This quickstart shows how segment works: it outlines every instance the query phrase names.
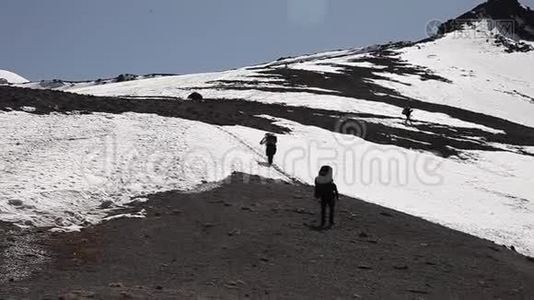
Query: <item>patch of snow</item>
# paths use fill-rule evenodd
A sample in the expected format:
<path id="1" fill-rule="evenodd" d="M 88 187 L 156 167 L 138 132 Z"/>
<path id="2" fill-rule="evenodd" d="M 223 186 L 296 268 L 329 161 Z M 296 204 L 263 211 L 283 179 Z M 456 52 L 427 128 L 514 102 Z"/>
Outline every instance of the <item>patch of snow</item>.
<path id="1" fill-rule="evenodd" d="M 331 66 L 327 64 L 318 64 L 311 62 L 304 62 L 302 63 L 298 63 L 289 65 L 288 68 L 293 69 L 303 70 L 315 72 L 326 73 L 339 73 L 342 69 L 337 67 Z"/>
<path id="2" fill-rule="evenodd" d="M 118 206 L 131 202 L 132 198 L 169 190 L 192 190 L 202 183 L 219 182 L 235 171 L 260 175 L 264 177 L 288 180 L 284 175 L 257 163 L 263 159 L 217 127 L 203 123 L 153 115 L 132 113 L 119 115 L 100 114 L 84 115 L 37 115 L 20 112 L 0 113 L 0 142 L 3 146 L 0 150 L 0 220 L 22 224 L 76 228 L 81 225 L 97 223 L 106 217 L 106 211 L 100 208 L 101 203 L 108 200 Z M 14 199 L 21 199 L 24 205 L 16 206 L 7 204 Z"/>
<path id="3" fill-rule="evenodd" d="M 121 218 L 144 218 L 146 217 L 146 213 L 145 209 L 143 209 L 137 213 L 133 214 L 122 214 L 114 215 L 104 218 L 103 221 L 108 221 Z"/>
<path id="4" fill-rule="evenodd" d="M 21 107 L 21 110 L 27 112 L 32 113 L 30 112 L 35 112 L 36 110 L 36 108 L 31 106 L 25 106 Z"/>
<path id="5" fill-rule="evenodd" d="M 6 79 L 4 80 L 8 82 L 6 83 L 17 84 L 28 82 L 28 80 L 17 74 L 6 70 L 0 70 L 0 79 Z"/>
<path id="6" fill-rule="evenodd" d="M 530 9 L 530 8 L 526 3 L 528 2 L 524 0 L 520 0 L 519 2 L 521 6 L 525 9 Z"/>
<path id="7" fill-rule="evenodd" d="M 385 66 L 379 66 L 369 62 L 365 61 L 357 61 L 362 60 L 369 56 L 367 53 L 361 54 L 352 54 L 349 52 L 345 52 L 343 53 L 332 57 L 324 56 L 320 59 L 314 60 L 305 60 L 301 62 L 295 62 L 291 64 L 285 65 L 289 68 L 294 69 L 304 70 L 323 73 L 335 73 L 339 74 L 343 73 L 345 67 L 355 67 L 368 68 L 380 70 L 386 68 Z"/>

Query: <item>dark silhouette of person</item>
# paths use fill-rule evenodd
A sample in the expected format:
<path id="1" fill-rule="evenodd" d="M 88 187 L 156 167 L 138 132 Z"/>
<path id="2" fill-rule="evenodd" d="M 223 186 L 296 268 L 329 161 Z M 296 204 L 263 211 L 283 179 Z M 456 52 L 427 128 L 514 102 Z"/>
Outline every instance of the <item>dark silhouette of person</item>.
<path id="1" fill-rule="evenodd" d="M 277 150 L 277 138 L 274 134 L 270 133 L 266 133 L 264 137 L 260 142 L 261 145 L 266 145 L 266 153 L 268 160 L 269 165 L 273 164 L 274 155 L 276 154 Z"/>
<path id="2" fill-rule="evenodd" d="M 315 197 L 320 199 L 321 207 L 321 227 L 325 227 L 326 215 L 326 209 L 328 205 L 329 211 L 329 225 L 331 228 L 334 224 L 334 218 L 336 201 L 339 200 L 339 194 L 336 185 L 333 180 L 333 169 L 329 166 L 322 166 L 319 172 L 319 174 L 315 179 Z"/>
<path id="3" fill-rule="evenodd" d="M 402 113 L 406 118 L 404 123 L 412 125 L 412 121 L 411 116 L 413 112 L 413 110 L 409 104 L 403 109 Z"/>

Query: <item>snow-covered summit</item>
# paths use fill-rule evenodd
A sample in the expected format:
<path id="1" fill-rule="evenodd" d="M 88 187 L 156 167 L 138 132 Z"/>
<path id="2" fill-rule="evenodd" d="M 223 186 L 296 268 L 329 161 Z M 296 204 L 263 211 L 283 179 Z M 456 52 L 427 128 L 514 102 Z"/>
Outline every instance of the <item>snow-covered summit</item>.
<path id="1" fill-rule="evenodd" d="M 19 84 L 23 83 L 28 82 L 28 80 L 17 74 L 9 71 L 4 70 L 0 70 L 0 84 Z"/>
<path id="2" fill-rule="evenodd" d="M 502 34 L 510 38 L 534 41 L 534 11 L 523 5 L 517 0 L 489 0 L 470 11 L 462 15 L 443 24 L 440 28 L 439 32 L 443 34 L 462 29 L 464 25 L 475 21 L 484 19 L 493 21 L 493 25 L 500 30 Z"/>

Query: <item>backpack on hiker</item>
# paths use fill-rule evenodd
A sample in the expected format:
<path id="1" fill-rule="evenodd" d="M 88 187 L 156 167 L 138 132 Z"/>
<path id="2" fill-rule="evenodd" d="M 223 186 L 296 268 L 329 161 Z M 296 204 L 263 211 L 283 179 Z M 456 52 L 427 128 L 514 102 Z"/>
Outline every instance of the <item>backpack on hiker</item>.
<path id="1" fill-rule="evenodd" d="M 332 167 L 328 166 L 322 166 L 319 172 L 319 174 L 315 179 L 315 197 L 324 200 L 335 200 L 338 196 L 337 186 L 335 184 L 333 180 L 333 171 Z"/>
<path id="2" fill-rule="evenodd" d="M 264 137 L 260 142 L 261 145 L 266 145 L 266 154 L 268 158 L 268 164 L 271 165 L 273 164 L 273 158 L 277 151 L 277 138 L 274 134 L 270 133 L 266 133 Z"/>
<path id="3" fill-rule="evenodd" d="M 327 207 L 329 210 L 329 224 L 330 228 L 334 225 L 334 221 L 335 209 L 336 203 L 339 198 L 339 194 L 336 186 L 333 180 L 333 169 L 329 166 L 322 166 L 319 172 L 319 174 L 315 179 L 315 197 L 320 199 L 321 207 L 321 227 L 324 227 L 326 223 L 326 213 Z"/>
<path id="4" fill-rule="evenodd" d="M 276 145 L 277 143 L 277 138 L 274 134 L 270 133 L 266 133 L 264 139 L 265 142 L 262 144 L 272 145 Z"/>

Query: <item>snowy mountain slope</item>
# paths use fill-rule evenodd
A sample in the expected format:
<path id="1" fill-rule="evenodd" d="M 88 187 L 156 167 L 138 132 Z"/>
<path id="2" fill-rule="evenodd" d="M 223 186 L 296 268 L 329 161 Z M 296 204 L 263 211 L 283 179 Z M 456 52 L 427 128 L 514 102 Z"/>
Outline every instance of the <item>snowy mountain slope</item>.
<path id="1" fill-rule="evenodd" d="M 283 103 L 290 106 L 304 106 L 315 109 L 328 109 L 356 116 L 359 123 L 370 129 L 375 124 L 384 125 L 385 135 L 399 129 L 400 133 L 384 142 L 369 145 L 364 141 L 362 149 L 353 156 L 364 160 L 356 165 L 326 157 L 340 157 L 345 148 L 341 147 L 316 155 L 317 162 L 334 163 L 339 174 L 351 174 L 351 169 L 362 170 L 368 178 L 391 171 L 374 170 L 369 164 L 373 159 L 387 163 L 411 160 L 404 157 L 427 157 L 420 152 L 387 147 L 387 144 L 415 149 L 428 147 L 444 154 L 452 148 L 460 149 L 460 156 L 467 157 L 468 163 L 454 159 L 428 158 L 432 163 L 439 165 L 437 173 L 443 181 L 438 188 L 421 181 L 417 171 L 411 173 L 406 170 L 395 173 L 405 175 L 403 183 L 383 183 L 379 178 L 369 179 L 372 184 L 364 185 L 360 176 L 353 180 L 339 180 L 344 193 L 432 220 L 432 221 L 503 243 L 512 243 L 528 253 L 532 251 L 532 217 L 534 195 L 527 187 L 532 185 L 533 156 L 523 154 L 532 153 L 533 139 L 532 133 L 534 106 L 528 97 L 534 94 L 531 70 L 521 66 L 532 65 L 533 53 L 506 53 L 501 46 L 485 39 L 458 39 L 455 32 L 437 40 L 410 46 L 393 44 L 385 50 L 362 53 L 339 52 L 299 58 L 261 66 L 220 73 L 182 76 L 112 85 L 106 87 L 82 89 L 75 92 L 99 95 L 173 96 L 185 98 L 190 91 L 197 90 L 210 99 L 243 99 L 273 104 Z M 429 133 L 430 137 L 403 138 L 411 128 L 402 124 L 400 111 L 407 101 L 417 108 L 415 116 L 420 125 L 418 130 Z M 289 173 L 301 170 L 306 173 L 298 178 L 312 184 L 313 172 L 318 166 L 309 162 L 291 171 L 294 162 L 281 164 Z M 377 142 L 369 136 L 375 133 L 368 129 L 364 138 L 370 142 Z M 336 144 L 336 140 L 323 139 L 322 144 L 329 145 Z M 298 147 L 310 156 L 313 151 L 302 146 Z M 443 135 L 450 138 L 441 141 L 435 137 Z M 465 135 L 470 129 L 478 132 Z M 375 153 L 370 159 L 365 153 Z M 373 117 L 362 118 L 365 113 Z"/>
<path id="2" fill-rule="evenodd" d="M 220 181 L 236 171 L 289 180 L 286 176 L 273 169 L 266 168 L 258 164 L 261 158 L 215 126 L 181 119 L 160 117 L 148 114 L 124 114 L 120 115 L 104 114 L 78 115 L 53 114 L 42 116 L 21 112 L 0 113 L 0 134 L 3 146 L 0 155 L 2 178 L 0 182 L 0 220 L 43 226 L 72 227 L 99 222 L 109 211 L 99 209 L 103 202 L 112 201 L 104 206 L 112 207 L 132 201 L 131 197 L 167 190 L 192 190 L 202 183 Z"/>
<path id="3" fill-rule="evenodd" d="M 28 80 L 19 75 L 9 71 L 5 70 L 0 70 L 0 84 L 10 83 L 13 84 L 19 84 L 23 83 L 28 82 Z M 1 82 L 4 81 L 3 83 Z"/>
<path id="4" fill-rule="evenodd" d="M 419 136 L 419 143 L 411 143 L 409 147 L 425 149 L 424 143 L 441 144 L 439 151 L 444 155 L 450 155 L 451 150 L 444 143 L 451 143 L 450 139 L 443 140 L 437 134 L 449 136 L 469 134 L 460 138 L 471 141 L 466 144 L 450 146 L 467 150 L 478 150 L 492 148 L 507 149 L 511 146 L 533 146 L 532 135 L 522 135 L 525 130 L 531 133 L 532 119 L 528 117 L 534 112 L 534 107 L 530 100 L 533 93 L 529 77 L 532 71 L 519 66 L 532 64 L 533 52 L 521 53 L 505 53 L 501 46 L 482 40 L 462 40 L 455 37 L 456 33 L 451 33 L 446 36 L 431 42 L 415 44 L 393 44 L 375 48 L 366 53 L 359 50 L 308 56 L 271 64 L 224 72 L 171 77 L 71 90 L 80 93 L 111 96 L 170 96 L 184 98 L 193 90 L 200 90 L 205 97 L 216 99 L 239 99 L 331 110 L 349 114 L 356 114 L 362 123 L 387 125 L 390 129 L 406 131 L 411 129 L 403 124 L 400 112 L 407 103 L 416 108 L 416 118 L 424 128 L 434 134 Z M 458 131 L 450 126 L 480 130 L 480 132 Z M 460 49 L 465 59 L 455 57 Z M 384 136 L 388 143 L 399 144 Z M 507 132 L 505 136 L 496 134 Z"/>
<path id="5" fill-rule="evenodd" d="M 40 225 L 63 225 L 52 218 L 57 214 L 67 221 L 64 225 L 101 221 L 103 212 L 97 209 L 101 199 L 111 199 L 120 204 L 132 197 L 156 191 L 192 188 L 203 181 L 220 180 L 234 170 L 289 180 L 288 176 L 313 185 L 314 176 L 321 164 L 332 164 L 336 171 L 336 180 L 342 193 L 403 211 L 466 232 L 506 244 L 513 244 L 524 253 L 534 255 L 534 195 L 530 187 L 534 184 L 534 123 L 530 117 L 534 112 L 534 74 L 531 68 L 534 51 L 514 51 L 521 45 L 533 45 L 528 40 L 514 41 L 480 19 L 447 32 L 444 36 L 419 43 L 400 43 L 281 59 L 275 62 L 224 72 L 175 76 L 64 89 L 81 95 L 60 103 L 55 95 L 51 103 L 44 101 L 8 102 L 3 106 L 34 113 L 7 112 L 1 115 L 5 121 L 2 135 L 19 141 L 3 152 L 4 173 L 15 167 L 12 179 L 2 182 L 3 198 L 31 203 L 29 207 L 4 205 L 0 218 L 13 221 L 28 220 Z M 96 165 L 112 159 L 111 172 L 94 178 L 94 184 L 89 184 L 75 172 L 72 186 L 59 184 L 48 177 L 34 185 L 21 185 L 16 182 L 30 182 L 34 176 L 52 174 L 59 182 L 72 181 L 64 171 L 80 164 L 87 152 Z M 266 130 L 282 133 L 276 161 L 279 169 L 269 170 L 258 164 L 262 150 L 257 142 Z M 49 197 L 40 189 L 62 192 L 69 190 L 79 191 L 102 190 L 95 198 L 78 200 L 79 205 L 70 203 L 76 196 Z M 202 170 L 183 163 L 178 158 L 189 152 L 205 154 L 201 164 L 216 175 L 207 176 Z M 143 166 L 153 160 L 146 153 L 156 153 L 168 174 L 161 177 Z M 193 91 L 199 91 L 210 101 L 200 102 L 156 100 L 152 97 L 175 97 L 184 99 Z M 106 149 L 102 140 L 115 138 L 119 160 L 106 151 L 94 151 L 93 144 Z M 82 95 L 145 97 L 144 104 L 121 99 L 85 99 Z M 408 104 L 415 108 L 415 123 L 409 126 L 404 123 L 400 110 Z M 241 150 L 237 156 L 242 161 L 224 169 L 224 154 L 236 148 Z M 27 151 L 16 147 L 35 149 L 43 143 L 42 155 L 27 160 Z M 74 117 L 70 115 L 48 115 L 51 111 L 100 113 Z M 71 122 L 81 127 L 70 136 L 66 126 Z M 37 165 L 51 157 L 51 165 L 40 172 Z M 137 156 L 129 151 L 131 144 L 143 154 Z M 164 164 L 169 157 L 177 160 L 175 164 Z M 83 218 L 69 217 L 73 210 Z M 73 156 L 61 156 L 65 151 L 74 152 Z M 78 139 L 91 132 L 89 140 Z M 50 134 L 42 132 L 42 128 L 51 128 Z M 17 161 L 27 162 L 16 169 Z M 57 129 L 53 124 L 65 124 Z M 64 209 L 72 204 L 76 209 Z M 154 183 L 153 177 L 163 179 Z M 90 164 L 90 170 L 99 168 Z"/>
<path id="6" fill-rule="evenodd" d="M 99 79 L 95 80 L 77 81 L 62 80 L 58 79 L 48 80 L 44 80 L 32 82 L 27 81 L 20 84 L 18 86 L 27 88 L 38 89 L 67 90 L 70 89 L 75 89 L 96 86 L 108 84 L 113 83 L 130 81 L 163 77 L 167 76 L 171 76 L 173 74 L 149 74 L 145 75 L 125 74 L 121 74 L 113 78 Z"/>
<path id="7" fill-rule="evenodd" d="M 386 53 L 396 61 L 382 60 L 384 53 L 374 52 L 359 54 L 352 54 L 348 51 L 329 54 L 312 56 L 313 60 L 306 56 L 255 67 L 217 73 L 187 75 L 76 89 L 70 91 L 103 96 L 171 96 L 184 98 L 193 90 L 200 89 L 207 98 L 243 98 L 260 101 L 270 101 L 271 95 L 264 93 L 270 90 L 286 89 L 290 92 L 299 92 L 317 98 L 315 91 L 344 92 L 319 85 L 314 86 L 309 83 L 301 84 L 285 81 L 283 72 L 290 70 L 301 70 L 319 74 L 326 78 L 345 72 L 367 72 L 378 75 L 379 79 L 363 78 L 388 89 L 400 90 L 400 95 L 416 98 L 423 94 L 431 94 L 421 100 L 447 105 L 508 119 L 531 127 L 534 123 L 528 116 L 533 113 L 534 108 L 531 104 L 534 93 L 532 81 L 534 70 L 522 66 L 532 65 L 534 58 L 533 53 L 505 53 L 502 48 L 495 44 L 496 35 L 480 24 L 473 28 L 451 33 L 440 39 L 403 48 Z M 426 73 L 439 75 L 442 80 L 431 80 L 427 77 L 410 74 L 418 70 L 398 70 L 402 64 L 419 68 Z M 484 106 L 479 103 L 471 104 L 471 101 L 484 101 Z M 509 106 L 510 101 L 514 101 L 517 105 Z M 288 105 L 292 105 L 293 101 L 286 101 Z M 315 104 L 319 100 L 309 100 Z M 486 30 L 484 34 L 479 31 Z M 393 63 L 399 65 L 386 65 Z"/>
<path id="8" fill-rule="evenodd" d="M 433 73 L 452 81 L 425 80 L 419 77 L 404 76 L 396 74 L 386 74 L 387 79 L 375 81 L 381 85 L 394 89 L 403 95 L 427 102 L 445 104 L 498 117 L 525 125 L 534 127 L 534 120 L 531 116 L 534 112 L 534 70 L 525 66 L 534 65 L 534 52 L 526 52 L 506 53 L 501 46 L 495 45 L 497 33 L 488 29 L 486 22 L 479 22 L 472 25 L 459 32 L 452 32 L 440 39 L 395 51 L 403 61 L 430 69 Z M 533 46 L 534 42 L 525 42 Z"/>

